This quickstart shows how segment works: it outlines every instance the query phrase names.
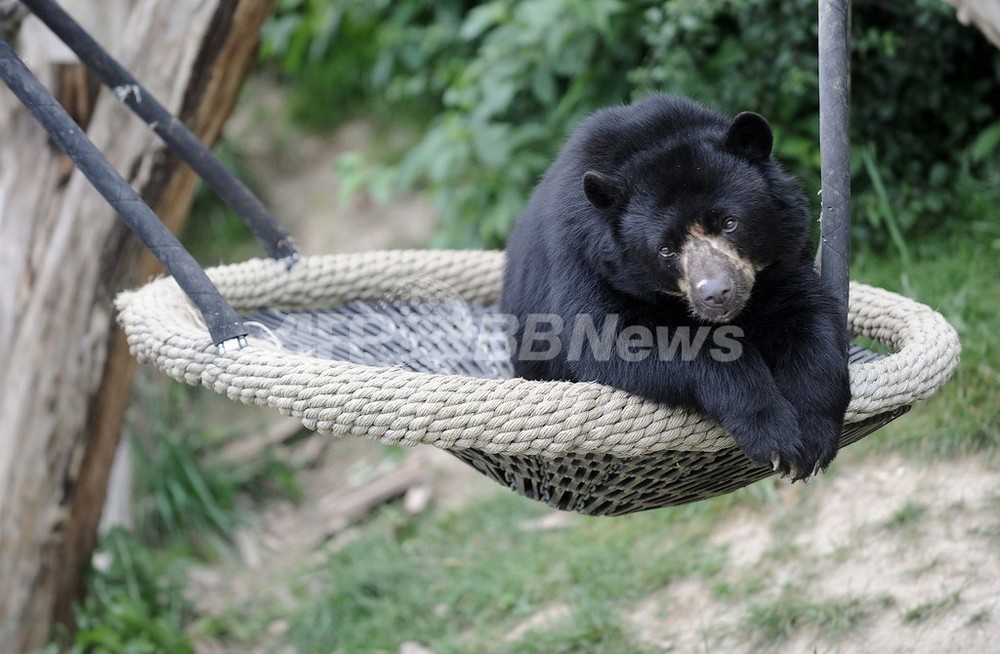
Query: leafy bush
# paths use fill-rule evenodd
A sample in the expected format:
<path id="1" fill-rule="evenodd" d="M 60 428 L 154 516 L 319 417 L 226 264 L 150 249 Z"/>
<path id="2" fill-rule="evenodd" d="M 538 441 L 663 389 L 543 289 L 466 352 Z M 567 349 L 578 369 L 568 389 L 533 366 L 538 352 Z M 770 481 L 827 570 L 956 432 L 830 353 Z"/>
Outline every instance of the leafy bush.
<path id="1" fill-rule="evenodd" d="M 136 420 L 128 425 L 135 463 L 134 487 L 137 534 L 144 544 L 161 546 L 185 542 L 206 556 L 224 550 L 241 520 L 245 518 L 246 500 L 262 500 L 272 497 L 297 498 L 299 491 L 291 465 L 277 459 L 269 451 L 244 463 L 229 462 L 216 456 L 226 440 L 219 438 L 210 438 L 196 422 L 200 408 L 197 403 L 198 391 L 172 381 L 164 390 L 145 390 L 143 424 Z"/>
<path id="2" fill-rule="evenodd" d="M 957 185 L 976 186 L 973 180 L 988 177 L 984 164 L 991 146 L 981 141 L 979 160 L 970 160 L 970 149 L 979 137 L 1000 129 L 1000 76 L 1000 55 L 983 37 L 955 22 L 952 10 L 938 0 L 919 0 L 913 3 L 867 2 L 854 4 L 852 51 L 852 132 L 855 201 L 852 214 L 855 235 L 878 245 L 890 242 L 906 256 L 904 236 L 928 230 L 947 220 L 964 222 L 982 217 L 966 210 L 970 205 L 953 191 Z M 633 82 L 642 89 L 678 89 L 730 111 L 752 107 L 770 117 L 776 128 L 778 155 L 803 179 L 814 198 L 819 180 L 816 3 L 812 0 L 691 1 L 675 0 L 647 12 L 644 34 L 653 62 L 631 72 Z"/>
<path id="3" fill-rule="evenodd" d="M 769 116 L 777 131 L 778 156 L 803 179 L 811 195 L 818 190 L 816 0 L 680 0 L 624 2 L 620 0 L 494 0 L 484 3 L 418 0 L 286 0 L 265 33 L 265 59 L 276 62 L 299 90 L 295 116 L 309 126 L 326 126 L 356 112 L 371 112 L 383 120 L 420 124 L 413 146 L 396 158 L 373 165 L 350 157 L 341 168 L 351 185 L 364 184 L 385 194 L 421 186 L 435 199 L 442 216 L 442 244 L 500 246 L 536 181 L 572 127 L 591 110 L 660 90 L 687 94 L 729 113 L 752 108 Z M 872 243 L 902 245 L 905 237 L 941 224 L 980 219 L 955 187 L 983 190 L 996 167 L 1000 133 L 1000 54 L 974 30 L 961 26 L 941 0 L 881 1 L 855 3 L 853 57 L 854 224 L 857 235 Z"/>
<path id="4" fill-rule="evenodd" d="M 107 561 L 106 565 L 88 569 L 86 600 L 75 608 L 76 631 L 71 638 L 63 636 L 64 646 L 54 643 L 44 649 L 42 654 L 106 652 L 125 652 L 139 654 L 168 652 L 180 654 L 193 653 L 194 649 L 183 628 L 184 617 L 189 608 L 183 594 L 179 576 L 163 569 L 149 550 L 137 542 L 132 535 L 121 529 L 115 529 L 103 537 L 95 554 Z"/>
<path id="5" fill-rule="evenodd" d="M 464 15 L 476 3 L 458 0 L 406 0 L 280 0 L 274 16 L 264 29 L 262 55 L 265 60 L 276 62 L 280 71 L 294 81 L 299 91 L 292 107 L 293 118 L 307 127 L 328 128 L 361 111 L 382 110 L 385 116 L 421 116 L 424 120 L 440 108 L 440 97 L 458 68 L 474 54 L 457 34 Z"/>

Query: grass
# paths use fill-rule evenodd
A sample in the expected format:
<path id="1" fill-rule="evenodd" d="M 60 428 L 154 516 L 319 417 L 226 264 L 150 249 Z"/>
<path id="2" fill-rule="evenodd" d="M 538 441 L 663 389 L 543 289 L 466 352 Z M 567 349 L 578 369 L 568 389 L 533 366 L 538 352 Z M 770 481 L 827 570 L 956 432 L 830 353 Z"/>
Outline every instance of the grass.
<path id="1" fill-rule="evenodd" d="M 523 531 L 516 525 L 549 510 L 505 494 L 449 517 L 420 520 L 401 535 L 395 526 L 401 518 L 395 510 L 383 511 L 364 537 L 331 554 L 321 571 L 330 577 L 330 584 L 306 599 L 293 621 L 289 639 L 299 652 L 396 652 L 403 641 L 423 642 L 438 653 L 477 651 L 518 652 L 640 652 L 624 638 L 618 612 L 647 594 L 682 578 L 712 578 L 726 563 L 726 552 L 704 543 L 715 517 L 734 505 L 731 498 L 615 519 L 581 518 L 570 528 L 547 532 Z M 536 632 L 509 644 L 503 639 L 513 628 L 553 601 L 567 602 L 571 616 L 541 633 Z"/>
<path id="2" fill-rule="evenodd" d="M 958 330 L 962 345 L 961 362 L 953 379 L 928 400 L 857 447 L 872 447 L 879 450 L 891 449 L 924 457 L 959 456 L 974 453 L 995 453 L 1000 445 L 1000 395 L 996 391 L 1000 378 L 1000 312 L 995 305 L 1000 297 L 1000 277 L 996 273 L 996 261 L 1000 254 L 996 240 L 1000 235 L 1000 226 L 990 223 L 977 227 L 973 238 L 968 234 L 945 234 L 929 237 L 911 245 L 912 263 L 905 267 L 899 258 L 861 249 L 855 253 L 853 278 L 907 295 L 938 310 Z"/>
<path id="3" fill-rule="evenodd" d="M 903 615 L 903 619 L 905 623 L 913 625 L 919 624 L 941 616 L 947 613 L 957 606 L 961 601 L 961 593 L 956 591 L 935 599 L 930 600 L 921 603 L 905 611 Z"/>
<path id="4" fill-rule="evenodd" d="M 983 609 L 971 615 L 967 621 L 965 626 L 975 626 L 980 625 L 989 621 L 991 617 L 991 612 L 987 609 Z"/>
<path id="5" fill-rule="evenodd" d="M 831 599 L 811 600 L 800 584 L 787 584 L 773 600 L 752 603 L 746 613 L 743 624 L 744 630 L 750 633 L 756 645 L 764 651 L 788 639 L 801 630 L 810 630 L 829 641 L 836 642 L 842 640 L 878 612 L 894 602 L 890 597 L 869 598 L 846 596 Z"/>
<path id="6" fill-rule="evenodd" d="M 911 532 L 915 530 L 926 516 L 929 508 L 924 504 L 909 499 L 906 503 L 884 522 L 882 526 L 888 530 L 897 531 L 906 531 Z"/>
<path id="7" fill-rule="evenodd" d="M 137 528 L 145 543 L 167 546 L 181 540 L 181 546 L 204 554 L 224 550 L 238 523 L 246 517 L 247 500 L 260 500 L 275 496 L 295 499 L 300 492 L 289 464 L 277 460 L 269 452 L 246 463 L 238 464 L 219 460 L 215 455 L 225 442 L 240 436 L 228 430 L 211 433 L 197 425 L 206 415 L 199 400 L 200 392 L 176 382 L 150 384 L 141 379 L 136 391 L 136 402 L 144 408 L 141 419 L 130 422 L 125 431 L 133 448 Z"/>
<path id="8" fill-rule="evenodd" d="M 726 577 L 713 581 L 710 587 L 710 591 L 714 597 L 720 600 L 730 602 L 743 602 L 762 593 L 767 587 L 767 570 L 760 569 L 734 578 Z"/>

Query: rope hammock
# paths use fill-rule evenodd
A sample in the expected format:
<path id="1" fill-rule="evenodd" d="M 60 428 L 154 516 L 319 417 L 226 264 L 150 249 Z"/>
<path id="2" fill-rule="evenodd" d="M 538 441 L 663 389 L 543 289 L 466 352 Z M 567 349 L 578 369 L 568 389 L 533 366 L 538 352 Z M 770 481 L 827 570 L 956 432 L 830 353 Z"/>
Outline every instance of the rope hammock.
<path id="1" fill-rule="evenodd" d="M 595 383 L 543 382 L 513 378 L 501 329 L 493 327 L 503 276 L 504 254 L 479 251 L 391 251 L 299 258 L 288 236 L 244 186 L 238 185 L 207 150 L 175 124 L 161 136 L 234 206 L 239 206 L 272 258 L 202 270 L 78 130 L 58 132 L 61 110 L 4 42 L 0 40 L 0 75 L 37 117 L 80 168 L 173 274 L 117 297 L 119 319 L 134 355 L 182 382 L 202 385 L 242 403 L 270 406 L 321 433 L 410 446 L 421 444 L 440 447 L 516 492 L 560 509 L 611 516 L 697 500 L 732 491 L 774 473 L 751 463 L 717 422 L 693 412 L 665 406 Z M 849 368 L 852 396 L 841 440 L 843 446 L 861 439 L 928 397 L 948 379 L 958 364 L 958 335 L 937 311 L 891 292 L 847 281 L 847 84 L 831 83 L 831 75 L 847 81 L 848 1 L 820 1 L 821 123 L 824 151 L 822 277 L 843 301 L 850 332 L 892 350 L 883 356 L 854 345 Z M 138 84 L 50 0 L 24 0 L 108 85 Z M 131 107 L 159 131 L 169 114 L 143 89 L 144 102 Z"/>

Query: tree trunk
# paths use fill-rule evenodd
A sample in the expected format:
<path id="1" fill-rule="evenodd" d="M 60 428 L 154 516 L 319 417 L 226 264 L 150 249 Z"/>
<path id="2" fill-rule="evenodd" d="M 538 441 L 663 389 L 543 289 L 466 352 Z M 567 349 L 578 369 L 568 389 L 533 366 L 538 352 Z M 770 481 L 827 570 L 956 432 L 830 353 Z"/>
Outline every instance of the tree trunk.
<path id="1" fill-rule="evenodd" d="M 71 624 L 71 604 L 79 598 L 81 575 L 92 550 L 135 365 L 113 320 L 112 301 L 118 291 L 147 279 L 155 270 L 153 261 L 100 197 L 50 144 L 48 138 L 8 90 L 0 85 L 0 642 L 4 651 L 27 652 L 46 644 L 54 621 Z M 253 60 L 259 28 L 272 9 L 275 0 L 134 0 L 122 29 L 104 31 L 120 35 L 117 41 L 103 43 L 146 87 L 208 143 L 217 139 L 234 103 L 245 72 Z M 86 121 L 89 136 L 173 230 L 180 228 L 197 184 L 194 175 L 171 155 L 149 129 L 104 89 Z M 47 83 L 64 74 L 36 58 L 29 62 Z"/>
<path id="2" fill-rule="evenodd" d="M 944 0 L 956 8 L 958 20 L 965 25 L 973 24 L 995 45 L 1000 49 L 1000 2 L 996 0 Z"/>

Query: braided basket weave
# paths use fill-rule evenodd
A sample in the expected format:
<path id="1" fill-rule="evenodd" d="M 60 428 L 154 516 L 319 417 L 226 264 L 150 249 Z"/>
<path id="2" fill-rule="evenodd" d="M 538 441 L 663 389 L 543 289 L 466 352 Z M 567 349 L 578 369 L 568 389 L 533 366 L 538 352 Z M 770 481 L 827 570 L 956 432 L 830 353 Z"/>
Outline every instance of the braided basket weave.
<path id="1" fill-rule="evenodd" d="M 497 355 L 504 338 L 481 328 L 500 295 L 504 258 L 499 251 L 387 251 L 303 258 L 290 270 L 275 260 L 254 260 L 208 270 L 210 277 L 251 328 L 248 348 L 219 355 L 197 312 L 171 278 L 158 279 L 136 291 L 122 293 L 117 300 L 120 321 L 134 355 L 180 381 L 202 385 L 243 403 L 265 405 L 300 419 L 307 428 L 338 436 L 360 436 L 381 442 L 411 446 L 426 443 L 446 450 L 517 492 L 559 508 L 592 514 L 615 515 L 697 500 L 736 489 L 771 474 L 748 461 L 717 422 L 689 411 L 663 406 L 596 383 L 541 382 L 512 378 L 504 357 Z M 850 369 L 852 394 L 842 444 L 851 443 L 905 412 L 914 403 L 931 395 L 955 371 L 960 349 L 957 334 L 940 314 L 921 304 L 880 289 L 852 283 L 849 319 L 852 331 L 894 351 L 886 357 L 855 348 Z M 367 326 L 392 326 L 392 338 L 369 338 Z M 468 347 L 477 338 L 481 347 Z"/>

